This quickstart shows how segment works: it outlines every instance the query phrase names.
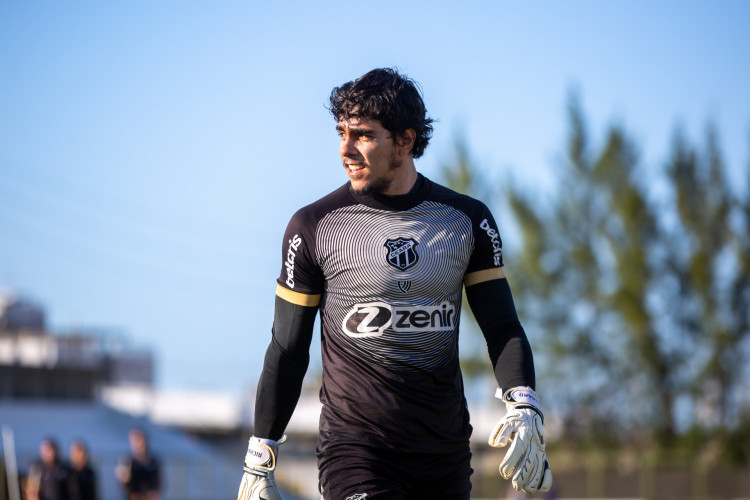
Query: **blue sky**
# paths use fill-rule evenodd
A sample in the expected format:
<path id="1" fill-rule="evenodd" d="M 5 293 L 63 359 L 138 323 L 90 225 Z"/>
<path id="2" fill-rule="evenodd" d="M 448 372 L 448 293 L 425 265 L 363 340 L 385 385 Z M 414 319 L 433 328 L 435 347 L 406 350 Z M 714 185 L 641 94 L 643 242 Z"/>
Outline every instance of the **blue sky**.
<path id="1" fill-rule="evenodd" d="M 325 104 L 331 88 L 376 67 L 395 66 L 421 83 L 429 113 L 437 120 L 433 142 L 416 167 L 438 181 L 441 165 L 450 158 L 456 135 L 461 135 L 490 180 L 554 188 L 554 168 L 563 150 L 567 95 L 576 88 L 595 140 L 613 122 L 622 123 L 642 149 L 643 165 L 655 170 L 665 163 L 674 129 L 679 123 L 693 142 L 701 142 L 707 121 L 715 123 L 734 181 L 740 182 L 750 160 L 750 63 L 748 59 L 750 4 L 742 1 L 478 2 L 281 2 L 0 2 L 0 283 L 44 304 L 53 328 L 114 327 L 157 354 L 159 387 L 241 391 L 255 384 L 270 334 L 275 280 L 281 267 L 281 237 L 292 212 L 346 182 L 337 153 L 337 137 Z"/>

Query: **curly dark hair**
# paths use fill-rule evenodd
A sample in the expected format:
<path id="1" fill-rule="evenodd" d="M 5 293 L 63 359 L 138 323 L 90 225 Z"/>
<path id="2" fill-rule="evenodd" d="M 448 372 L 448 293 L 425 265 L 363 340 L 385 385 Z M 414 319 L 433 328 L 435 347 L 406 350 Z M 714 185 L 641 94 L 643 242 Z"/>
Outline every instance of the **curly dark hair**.
<path id="1" fill-rule="evenodd" d="M 416 130 L 416 139 L 411 152 L 414 158 L 422 156 L 431 138 L 433 129 L 432 124 L 434 120 L 428 117 L 418 84 L 406 76 L 391 68 L 381 68 L 372 70 L 355 80 L 346 83 L 333 89 L 330 96 L 330 111 L 337 121 L 359 118 L 378 120 L 393 136 L 401 136 L 409 128 Z"/>

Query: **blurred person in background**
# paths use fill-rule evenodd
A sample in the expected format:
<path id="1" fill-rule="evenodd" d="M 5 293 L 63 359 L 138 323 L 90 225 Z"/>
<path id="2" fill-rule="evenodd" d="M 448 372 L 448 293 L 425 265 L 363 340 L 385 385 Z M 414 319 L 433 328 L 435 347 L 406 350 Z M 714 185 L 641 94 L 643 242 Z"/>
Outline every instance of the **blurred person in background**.
<path id="1" fill-rule="evenodd" d="M 128 436 L 131 453 L 129 457 L 123 458 L 116 468 L 115 474 L 125 490 L 128 500 L 160 500 L 161 480 L 160 465 L 159 461 L 150 451 L 146 434 L 142 429 L 132 429 Z"/>
<path id="2" fill-rule="evenodd" d="M 90 463 L 88 450 L 85 444 L 82 440 L 76 440 L 71 443 L 69 448 L 70 472 L 70 496 L 71 500 L 97 500 L 97 481 L 96 474 Z"/>
<path id="3" fill-rule="evenodd" d="M 31 465 L 26 483 L 25 491 L 27 500 L 70 500 L 69 489 L 70 469 L 61 459 L 57 443 L 52 437 L 41 440 L 39 448 L 39 460 Z"/>

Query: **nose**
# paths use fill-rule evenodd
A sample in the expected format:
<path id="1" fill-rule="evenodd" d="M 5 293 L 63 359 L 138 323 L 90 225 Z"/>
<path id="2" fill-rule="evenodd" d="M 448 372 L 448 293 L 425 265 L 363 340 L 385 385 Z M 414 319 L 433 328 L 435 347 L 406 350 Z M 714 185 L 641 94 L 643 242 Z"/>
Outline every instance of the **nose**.
<path id="1" fill-rule="evenodd" d="M 340 140 L 340 155 L 343 157 L 347 157 L 352 156 L 357 154 L 357 150 L 355 146 L 355 139 L 349 134 L 342 134 Z"/>

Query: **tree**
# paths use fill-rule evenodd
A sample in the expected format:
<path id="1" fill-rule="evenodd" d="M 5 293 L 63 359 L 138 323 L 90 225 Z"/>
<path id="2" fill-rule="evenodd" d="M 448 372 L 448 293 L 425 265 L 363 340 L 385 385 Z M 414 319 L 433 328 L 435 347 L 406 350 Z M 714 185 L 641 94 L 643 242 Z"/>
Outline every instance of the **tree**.
<path id="1" fill-rule="evenodd" d="M 546 360 L 541 366 L 546 396 L 568 415 L 568 434 L 644 432 L 663 445 L 671 444 L 689 426 L 735 429 L 744 411 L 739 396 L 748 374 L 743 362 L 748 352 L 750 305 L 750 182 L 742 194 L 730 188 L 714 131 L 710 128 L 704 152 L 691 147 L 680 132 L 676 134 L 667 168 L 650 174 L 639 163 L 636 146 L 620 125 L 610 126 L 601 152 L 591 147 L 578 101 L 572 98 L 569 107 L 569 132 L 565 159 L 557 170 L 559 178 L 556 191 L 545 199 L 536 193 L 512 186 L 504 192 L 520 229 L 522 244 L 506 258 L 519 312 L 542 335 L 533 348 Z"/>
<path id="2" fill-rule="evenodd" d="M 704 151 L 699 151 L 689 146 L 682 134 L 678 133 L 674 141 L 672 157 L 667 167 L 667 175 L 674 190 L 672 200 L 676 222 L 667 229 L 670 246 L 669 274 L 678 291 L 671 311 L 674 324 L 690 338 L 695 357 L 701 361 L 695 363 L 689 390 L 701 418 L 700 427 L 711 430 L 719 430 L 724 438 L 730 438 L 725 444 L 729 447 L 736 445 L 728 431 L 743 432 L 739 427 L 748 414 L 748 408 L 743 408 L 739 390 L 747 379 L 746 363 L 750 330 L 750 198 L 750 182 L 745 186 L 743 195 L 735 195 L 729 187 L 727 172 L 713 127 L 709 127 Z"/>
<path id="3" fill-rule="evenodd" d="M 750 450 L 745 449 L 750 429 L 747 382 L 750 372 L 744 361 L 750 353 L 750 172 L 745 172 L 746 186 L 731 186 L 714 127 L 708 127 L 703 147 L 692 146 L 678 129 L 665 167 L 648 170 L 639 162 L 638 149 L 620 124 L 608 128 L 602 149 L 592 148 L 579 104 L 573 96 L 568 106 L 569 128 L 564 160 L 556 170 L 558 179 L 554 192 L 547 195 L 506 183 L 495 200 L 508 202 L 520 234 L 520 245 L 505 246 L 507 271 L 519 312 L 534 346 L 544 403 L 566 416 L 566 436 L 574 438 L 611 436 L 644 437 L 666 447 L 689 435 L 712 436 L 736 460 L 747 461 Z M 443 179 L 453 189 L 487 200 L 492 198 L 483 190 L 488 184 L 472 160 L 464 139 L 457 138 L 455 158 L 443 165 Z M 486 362 L 486 353 L 477 344 L 463 352 L 462 364 L 475 377 Z"/>

